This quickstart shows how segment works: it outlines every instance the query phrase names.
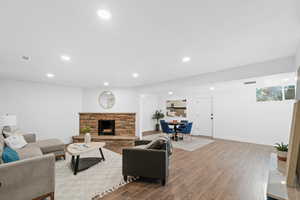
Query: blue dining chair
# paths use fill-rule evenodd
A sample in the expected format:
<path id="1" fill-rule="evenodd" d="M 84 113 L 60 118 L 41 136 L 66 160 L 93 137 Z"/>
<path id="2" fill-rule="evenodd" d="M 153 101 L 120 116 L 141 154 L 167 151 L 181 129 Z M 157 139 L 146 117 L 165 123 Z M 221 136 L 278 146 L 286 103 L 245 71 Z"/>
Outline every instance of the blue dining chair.
<path id="1" fill-rule="evenodd" d="M 160 123 L 161 127 L 163 133 L 164 131 L 163 126 L 164 125 L 162 124 L 167 122 L 164 120 L 160 120 Z"/>
<path id="2" fill-rule="evenodd" d="M 178 127 L 179 131 L 182 129 L 184 129 L 188 123 L 188 120 L 182 120 L 179 122 L 183 123 L 185 124 L 183 124 Z"/>
<path id="3" fill-rule="evenodd" d="M 174 129 L 171 129 L 165 121 L 166 120 L 160 120 L 160 122 L 163 133 L 170 134 L 174 134 L 175 133 Z"/>
<path id="4" fill-rule="evenodd" d="M 185 126 L 185 128 L 184 126 L 181 130 L 180 128 L 180 133 L 184 135 L 190 135 L 191 134 L 193 122 L 189 122 L 191 123 L 187 123 Z"/>
<path id="5" fill-rule="evenodd" d="M 164 120 L 160 120 L 160 123 L 165 123 L 167 121 Z"/>

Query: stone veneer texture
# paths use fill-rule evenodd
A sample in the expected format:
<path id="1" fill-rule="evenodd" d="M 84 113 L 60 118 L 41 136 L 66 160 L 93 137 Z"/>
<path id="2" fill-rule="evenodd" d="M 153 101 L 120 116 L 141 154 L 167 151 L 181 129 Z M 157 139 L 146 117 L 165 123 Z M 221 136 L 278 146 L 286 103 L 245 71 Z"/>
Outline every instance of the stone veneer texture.
<path id="1" fill-rule="evenodd" d="M 115 120 L 115 135 L 118 136 L 135 136 L 135 130 L 136 114 L 134 113 L 79 113 L 80 117 L 80 129 L 87 126 L 91 127 L 92 130 L 91 133 L 92 136 L 98 136 L 98 120 Z"/>

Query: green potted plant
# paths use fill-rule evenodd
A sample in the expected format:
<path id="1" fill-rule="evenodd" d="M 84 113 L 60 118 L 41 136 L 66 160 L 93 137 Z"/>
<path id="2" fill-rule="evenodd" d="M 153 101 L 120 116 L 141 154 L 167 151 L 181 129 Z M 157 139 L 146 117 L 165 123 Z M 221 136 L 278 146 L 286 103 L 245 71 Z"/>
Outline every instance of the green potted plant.
<path id="1" fill-rule="evenodd" d="M 85 134 L 84 135 L 84 142 L 87 144 L 91 142 L 91 134 L 90 133 L 92 129 L 90 128 L 92 127 L 87 126 L 82 128 L 81 129 L 81 133 Z"/>
<path id="2" fill-rule="evenodd" d="M 153 115 L 152 119 L 155 119 L 157 121 L 156 124 L 155 130 L 158 131 L 160 130 L 159 125 L 159 120 L 164 118 L 164 115 L 162 111 L 160 110 L 156 110 L 154 114 Z"/>
<path id="3" fill-rule="evenodd" d="M 282 161 L 286 161 L 287 160 L 288 148 L 288 144 L 284 144 L 283 142 L 279 143 L 276 143 L 274 147 L 276 148 L 277 152 L 277 156 L 278 160 Z"/>

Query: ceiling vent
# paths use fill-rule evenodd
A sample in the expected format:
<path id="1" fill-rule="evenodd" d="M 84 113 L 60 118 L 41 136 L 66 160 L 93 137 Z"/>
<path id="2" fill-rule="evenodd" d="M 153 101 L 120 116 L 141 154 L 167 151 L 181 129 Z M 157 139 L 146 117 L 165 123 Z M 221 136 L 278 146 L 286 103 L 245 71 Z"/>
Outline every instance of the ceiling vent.
<path id="1" fill-rule="evenodd" d="M 255 84 L 256 84 L 256 81 L 248 81 L 243 83 L 246 85 Z"/>
<path id="2" fill-rule="evenodd" d="M 30 59 L 30 57 L 28 56 L 22 56 L 21 58 L 24 60 L 29 61 Z"/>

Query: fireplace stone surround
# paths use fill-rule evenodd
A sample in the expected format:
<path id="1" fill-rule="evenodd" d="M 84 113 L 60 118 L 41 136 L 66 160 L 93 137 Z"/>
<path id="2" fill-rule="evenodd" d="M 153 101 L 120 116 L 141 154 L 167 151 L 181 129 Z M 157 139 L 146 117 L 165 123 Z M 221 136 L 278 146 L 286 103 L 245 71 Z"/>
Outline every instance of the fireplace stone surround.
<path id="1" fill-rule="evenodd" d="M 135 122 L 136 124 L 136 114 L 134 113 L 79 113 L 80 127 L 80 129 L 84 127 L 89 126 L 91 129 L 91 133 L 92 137 L 95 136 L 99 136 L 100 128 L 99 125 L 99 121 L 102 120 L 107 120 L 114 121 L 114 136 L 130 136 L 134 137 L 135 135 L 135 131 L 136 127 Z M 113 137 L 112 135 L 109 136 Z"/>

